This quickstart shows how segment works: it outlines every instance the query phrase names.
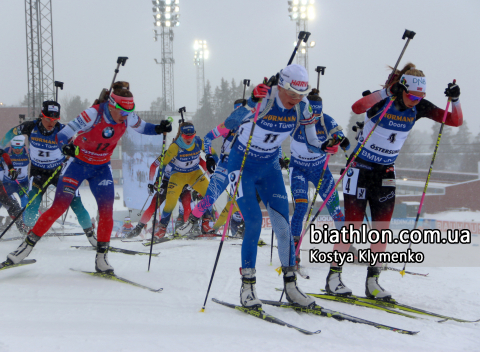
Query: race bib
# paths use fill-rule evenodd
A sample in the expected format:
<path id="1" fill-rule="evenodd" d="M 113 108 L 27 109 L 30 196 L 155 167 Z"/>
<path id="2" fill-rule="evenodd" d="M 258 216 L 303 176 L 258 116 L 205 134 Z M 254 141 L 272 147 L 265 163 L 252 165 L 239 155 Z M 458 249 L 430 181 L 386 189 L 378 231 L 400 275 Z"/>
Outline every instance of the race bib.
<path id="1" fill-rule="evenodd" d="M 343 192 L 344 194 L 353 195 L 357 195 L 357 186 L 359 174 L 359 169 L 353 168 L 349 168 L 343 180 Z"/>

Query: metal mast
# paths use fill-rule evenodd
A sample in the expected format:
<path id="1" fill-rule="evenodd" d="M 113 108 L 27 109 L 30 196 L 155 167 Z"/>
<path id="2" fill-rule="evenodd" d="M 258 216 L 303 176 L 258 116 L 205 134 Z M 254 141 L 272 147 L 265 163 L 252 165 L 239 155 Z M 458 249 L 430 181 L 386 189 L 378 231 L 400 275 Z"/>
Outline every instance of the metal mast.
<path id="1" fill-rule="evenodd" d="M 173 46 L 174 34 L 173 27 L 179 25 L 179 0 L 152 0 L 154 17 L 154 26 L 160 27 L 160 33 L 156 30 L 154 30 L 154 41 L 157 41 L 159 35 L 162 48 L 162 54 L 160 62 L 155 59 L 155 63 L 162 65 L 162 81 L 163 103 L 163 111 L 174 111 L 174 65 L 175 61 L 173 57 Z"/>
<path id="2" fill-rule="evenodd" d="M 54 66 L 53 43 L 52 14 L 52 9 L 51 0 L 25 0 L 26 39 L 27 53 L 28 100 L 28 117 L 36 117 L 39 115 L 43 100 L 55 100 L 54 85 Z"/>

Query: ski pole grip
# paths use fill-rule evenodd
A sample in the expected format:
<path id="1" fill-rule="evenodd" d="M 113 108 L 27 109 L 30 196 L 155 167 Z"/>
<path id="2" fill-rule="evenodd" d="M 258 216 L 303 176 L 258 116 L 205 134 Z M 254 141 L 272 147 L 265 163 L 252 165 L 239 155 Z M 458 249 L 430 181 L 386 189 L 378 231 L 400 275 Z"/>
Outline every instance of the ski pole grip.
<path id="1" fill-rule="evenodd" d="M 415 32 L 411 31 L 406 29 L 402 37 L 403 41 L 405 38 L 412 39 L 413 39 L 416 34 Z"/>

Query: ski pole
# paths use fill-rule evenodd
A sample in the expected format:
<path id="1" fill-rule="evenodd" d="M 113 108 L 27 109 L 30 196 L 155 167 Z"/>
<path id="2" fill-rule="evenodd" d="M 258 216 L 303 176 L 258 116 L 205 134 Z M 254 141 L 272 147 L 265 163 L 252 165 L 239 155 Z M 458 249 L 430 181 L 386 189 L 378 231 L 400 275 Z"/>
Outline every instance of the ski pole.
<path id="1" fill-rule="evenodd" d="M 144 204 L 139 213 L 137 213 L 137 216 L 140 216 L 143 211 L 143 210 L 147 203 L 150 197 L 150 193 L 147 197 L 147 198 Z"/>
<path id="2" fill-rule="evenodd" d="M 434 163 L 439 146 L 442 135 L 443 130 L 446 120 L 451 100 L 449 97 L 448 99 L 444 115 L 442 121 L 434 151 L 429 169 L 421 200 L 417 214 L 413 229 L 416 229 L 417 227 L 421 211 L 425 198 L 426 192 L 433 168 Z M 406 263 L 404 263 L 403 270 L 399 272 L 403 277 L 405 274 Z M 408 249 L 410 249 L 412 245 L 410 241 Z M 453 84 L 455 84 L 457 80 L 453 79 Z"/>
<path id="3" fill-rule="evenodd" d="M 291 64 L 302 41 L 307 42 L 309 37 L 311 33 L 309 32 L 304 31 L 300 31 L 298 36 L 298 40 L 293 52 L 287 64 L 287 66 Z"/>
<path id="4" fill-rule="evenodd" d="M 20 183 L 17 179 L 15 180 L 18 185 L 23 193 L 25 194 L 28 199 L 29 197 L 27 192 L 21 185 Z"/>
<path id="5" fill-rule="evenodd" d="M 324 75 L 326 67 L 321 66 L 317 66 L 315 70 L 318 74 L 317 81 L 317 90 L 319 90 L 320 76 L 320 75 Z"/>
<path id="6" fill-rule="evenodd" d="M 409 43 L 414 37 L 416 33 L 412 31 L 406 29 L 402 37 L 402 40 L 405 40 L 405 38 L 408 38 L 400 55 L 393 69 L 391 74 L 388 77 L 386 84 L 388 87 L 388 84 L 392 82 L 394 79 L 396 74 L 396 70 L 404 54 Z"/>
<path id="7" fill-rule="evenodd" d="M 119 72 L 120 65 L 125 66 L 126 60 L 127 62 L 128 57 L 118 57 L 117 60 L 117 67 L 116 67 L 113 79 L 108 93 L 110 95 L 114 83 L 117 75 Z"/>
<path id="8" fill-rule="evenodd" d="M 43 193 L 48 186 L 49 186 L 50 182 L 63 167 L 65 163 L 62 163 L 62 164 L 58 166 L 49 178 L 42 186 L 41 188 L 32 198 L 21 210 L 12 221 L 0 235 L 1 239 L 4 235 L 17 220 L 23 213 L 26 209 L 36 198 L 39 194 Z M 69 158 L 69 157 L 68 155 L 65 160 L 66 162 Z"/>
<path id="9" fill-rule="evenodd" d="M 357 151 L 354 155 L 337 182 L 329 193 L 325 198 L 323 203 L 313 218 L 310 223 L 306 223 L 302 231 L 296 250 L 296 255 L 298 255 L 302 241 L 308 227 L 312 224 L 323 209 L 329 199 L 333 194 L 335 192 L 338 185 L 341 181 L 350 168 L 352 164 L 355 160 L 375 129 L 378 125 L 394 101 L 396 97 L 391 97 L 389 102 L 385 108 L 377 121 Z"/>
<path id="10" fill-rule="evenodd" d="M 204 312 L 209 293 L 213 280 L 216 269 L 225 238 L 232 214 L 234 205 L 234 201 L 232 201 L 227 217 L 219 247 L 215 261 L 214 266 L 208 287 L 204 303 L 200 312 Z M 254 131 L 258 117 L 262 100 L 261 98 L 257 104 L 256 110 L 251 130 L 248 141 L 246 147 L 243 159 L 239 170 L 238 179 L 236 183 L 232 199 L 235 200 L 241 179 L 246 160 L 251 143 Z"/>
<path id="11" fill-rule="evenodd" d="M 152 227 L 152 233 L 151 240 L 149 257 L 148 266 L 148 272 L 150 269 L 151 260 L 153 249 L 153 245 L 155 230 L 157 211 L 160 205 L 159 203 L 161 182 L 163 174 L 163 168 L 164 154 L 166 143 L 166 133 L 167 132 L 163 133 L 162 149 L 161 156 L 161 160 L 159 168 L 159 176 L 157 180 L 157 191 L 155 195 L 156 196 L 155 205 L 154 217 Z M 170 117 L 168 119 L 171 124 L 174 120 Z"/>
<path id="12" fill-rule="evenodd" d="M 250 79 L 244 79 L 243 82 L 244 87 L 243 92 L 243 100 L 245 99 L 246 87 L 249 86 L 250 86 Z"/>
<path id="13" fill-rule="evenodd" d="M 63 89 L 64 82 L 56 81 L 55 80 L 54 84 L 56 88 L 55 101 L 58 102 L 58 89 L 59 87 L 62 91 Z"/>

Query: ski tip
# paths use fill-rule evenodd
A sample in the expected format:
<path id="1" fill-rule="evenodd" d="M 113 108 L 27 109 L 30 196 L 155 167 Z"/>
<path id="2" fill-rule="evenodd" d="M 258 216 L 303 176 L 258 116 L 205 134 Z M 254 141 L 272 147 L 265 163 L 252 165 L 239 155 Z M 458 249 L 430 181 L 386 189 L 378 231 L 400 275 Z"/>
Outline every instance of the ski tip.
<path id="1" fill-rule="evenodd" d="M 279 267 L 274 270 L 279 274 L 277 275 L 281 275 L 282 271 L 282 267 Z"/>
<path id="2" fill-rule="evenodd" d="M 316 330 L 318 331 L 313 332 L 313 334 L 317 334 L 321 333 L 321 330 Z"/>

